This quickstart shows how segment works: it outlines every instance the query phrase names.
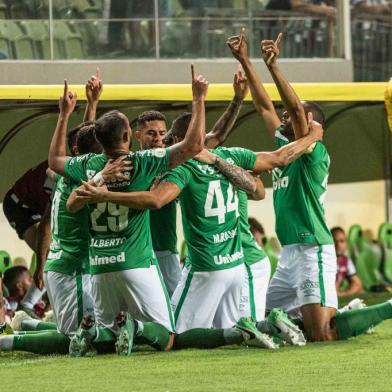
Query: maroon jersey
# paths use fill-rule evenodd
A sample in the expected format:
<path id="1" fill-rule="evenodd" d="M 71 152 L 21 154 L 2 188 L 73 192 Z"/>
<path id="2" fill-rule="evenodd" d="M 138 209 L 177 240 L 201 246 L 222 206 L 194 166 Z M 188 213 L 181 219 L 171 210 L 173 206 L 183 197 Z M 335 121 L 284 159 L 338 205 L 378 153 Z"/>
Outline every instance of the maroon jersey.
<path id="1" fill-rule="evenodd" d="M 53 187 L 53 181 L 47 177 L 46 172 L 48 168 L 48 161 L 44 161 L 26 172 L 21 178 L 17 180 L 12 189 L 12 191 L 20 201 L 34 211 L 41 215 L 44 213 L 46 206 L 50 199 L 50 197 Z"/>
<path id="2" fill-rule="evenodd" d="M 352 260 L 345 255 L 339 255 L 341 256 L 337 256 L 338 272 L 337 270 L 336 281 L 339 288 L 347 278 L 356 274 L 356 270 Z"/>

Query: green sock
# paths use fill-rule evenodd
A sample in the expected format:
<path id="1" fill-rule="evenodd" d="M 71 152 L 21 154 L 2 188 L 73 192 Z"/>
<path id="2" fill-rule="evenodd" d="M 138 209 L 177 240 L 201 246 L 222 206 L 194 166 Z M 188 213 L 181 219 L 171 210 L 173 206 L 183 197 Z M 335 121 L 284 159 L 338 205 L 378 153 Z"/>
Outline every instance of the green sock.
<path id="1" fill-rule="evenodd" d="M 174 346 L 173 349 L 197 348 L 208 349 L 234 344 L 241 344 L 244 340 L 241 332 L 233 328 L 225 329 L 214 329 L 196 328 L 184 332 L 175 336 Z"/>
<path id="2" fill-rule="evenodd" d="M 69 339 L 66 335 L 59 333 L 56 331 L 48 331 L 35 334 L 17 335 L 13 335 L 13 342 L 12 349 L 19 351 L 26 351 L 38 354 L 67 354 L 69 347 Z"/>
<path id="3" fill-rule="evenodd" d="M 146 344 L 151 346 L 155 348 L 160 351 L 164 351 L 168 345 L 170 336 L 170 334 L 168 330 L 160 324 L 152 322 L 147 322 L 143 323 L 136 321 L 137 326 L 137 330 L 135 339 L 135 343 L 140 344 Z"/>
<path id="4" fill-rule="evenodd" d="M 39 334 L 47 332 L 51 332 L 54 330 L 44 330 L 30 331 L 26 331 L 22 330 L 24 331 L 14 331 L 14 335 L 30 335 Z"/>
<path id="5" fill-rule="evenodd" d="M 343 340 L 353 336 L 357 336 L 366 332 L 369 328 L 378 324 L 387 319 L 392 318 L 392 304 L 388 300 L 388 302 L 363 308 L 336 314 L 335 319 L 336 327 L 339 339 Z"/>
<path id="6" fill-rule="evenodd" d="M 37 320 L 31 319 L 33 320 L 23 320 L 21 323 L 21 329 L 24 331 L 33 331 L 52 330 L 57 330 L 57 325 L 56 323 L 40 321 L 41 320 Z"/>
<path id="7" fill-rule="evenodd" d="M 108 353 L 115 352 L 115 345 L 116 337 L 113 333 L 112 331 L 107 328 L 98 327 L 96 330 L 97 332 L 96 338 L 94 339 L 93 344 L 94 348 L 96 349 L 98 353 Z"/>

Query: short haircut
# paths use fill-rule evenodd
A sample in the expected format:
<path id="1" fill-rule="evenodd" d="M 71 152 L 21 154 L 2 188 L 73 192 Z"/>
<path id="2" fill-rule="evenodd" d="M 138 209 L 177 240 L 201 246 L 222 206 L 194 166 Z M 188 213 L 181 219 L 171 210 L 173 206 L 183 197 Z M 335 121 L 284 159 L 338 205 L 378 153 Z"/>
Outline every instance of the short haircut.
<path id="1" fill-rule="evenodd" d="M 69 151 L 72 154 L 70 155 L 74 155 L 73 147 L 76 145 L 77 135 L 81 128 L 83 127 L 84 123 L 81 123 L 76 127 L 70 130 L 69 131 L 67 134 L 67 143 Z"/>
<path id="2" fill-rule="evenodd" d="M 306 116 L 308 112 L 312 112 L 314 120 L 319 123 L 323 126 L 325 125 L 325 116 L 322 109 L 321 108 L 318 104 L 312 101 L 304 101 L 303 104 Z"/>
<path id="3" fill-rule="evenodd" d="M 95 153 L 97 154 L 102 153 L 102 146 L 98 141 L 95 136 L 95 126 L 94 122 L 88 122 L 83 126 L 77 134 L 76 142 L 78 151 L 80 155 L 90 153 Z"/>
<path id="4" fill-rule="evenodd" d="M 29 272 L 27 268 L 23 266 L 15 266 L 6 270 L 3 275 L 3 282 L 4 284 L 7 288 L 11 297 L 12 296 L 16 293 L 16 285 L 22 277 L 22 276 L 25 272 Z"/>
<path id="5" fill-rule="evenodd" d="M 192 117 L 192 113 L 186 112 L 178 116 L 173 122 L 171 128 L 172 135 L 181 139 L 184 139 L 188 129 Z"/>
<path id="6" fill-rule="evenodd" d="M 257 231 L 264 235 L 265 235 L 265 233 L 264 229 L 262 225 L 257 219 L 253 217 L 249 217 L 248 220 L 248 222 L 250 226 L 251 230 L 253 230 L 252 229 Z"/>
<path id="7" fill-rule="evenodd" d="M 163 139 L 163 142 L 166 147 L 170 146 L 174 144 L 174 140 L 173 135 L 171 130 L 169 130 L 165 135 Z"/>
<path id="8" fill-rule="evenodd" d="M 118 147 L 120 143 L 121 144 L 124 131 L 128 128 L 128 121 L 122 113 L 116 110 L 112 110 L 104 114 L 96 121 L 95 126 L 95 135 L 97 139 L 105 149 L 110 149 Z"/>
<path id="9" fill-rule="evenodd" d="M 151 110 L 149 111 L 145 111 L 140 114 L 137 119 L 137 129 L 141 128 L 146 125 L 147 122 L 152 121 L 164 121 L 166 124 L 166 118 L 164 114 L 158 111 Z"/>
<path id="10" fill-rule="evenodd" d="M 330 230 L 332 234 L 333 235 L 338 232 L 340 232 L 344 234 L 345 234 L 345 230 L 341 227 L 337 226 L 334 227 L 330 229 L 332 230 Z"/>

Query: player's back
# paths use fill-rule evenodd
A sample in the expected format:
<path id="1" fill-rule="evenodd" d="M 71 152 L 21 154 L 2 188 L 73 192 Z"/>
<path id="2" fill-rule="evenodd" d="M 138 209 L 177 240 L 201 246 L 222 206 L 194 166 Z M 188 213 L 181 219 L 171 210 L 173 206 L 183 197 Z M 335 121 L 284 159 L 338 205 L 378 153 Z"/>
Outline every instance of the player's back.
<path id="1" fill-rule="evenodd" d="M 237 192 L 227 178 L 211 165 L 205 164 L 192 159 L 165 175 L 165 180 L 176 184 L 182 191 L 180 198 L 185 239 L 189 247 L 189 259 L 194 270 L 205 271 L 229 268 L 233 267 L 243 262 L 243 255 L 239 230 L 239 219 L 238 196 Z M 213 151 L 222 158 L 238 165 L 245 166 L 233 151 L 235 149 L 220 148 Z"/>
<path id="2" fill-rule="evenodd" d="M 124 206 L 108 202 L 89 205 L 90 217 L 90 265 L 92 274 L 122 270 L 133 268 L 145 267 L 151 264 L 155 258 L 152 250 L 148 210 L 134 210 Z M 167 169 L 168 161 L 168 154 L 166 149 L 157 149 L 153 150 L 146 150 L 128 154 L 128 159 L 132 160 L 133 169 L 131 180 L 118 183 L 112 183 L 107 185 L 110 191 L 132 192 L 148 190 L 155 177 Z M 91 154 L 75 158 L 67 164 L 66 172 L 73 180 L 88 180 L 104 168 L 109 158 L 104 154 L 96 155 Z"/>

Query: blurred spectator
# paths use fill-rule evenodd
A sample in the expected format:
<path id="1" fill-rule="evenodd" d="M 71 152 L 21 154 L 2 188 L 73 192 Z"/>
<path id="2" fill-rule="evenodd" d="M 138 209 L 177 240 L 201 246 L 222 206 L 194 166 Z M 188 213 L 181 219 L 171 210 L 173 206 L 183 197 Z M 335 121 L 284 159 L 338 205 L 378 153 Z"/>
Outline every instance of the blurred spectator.
<path id="1" fill-rule="evenodd" d="M 392 12 L 392 5 L 391 1 L 383 0 L 351 0 L 351 5 L 353 14 L 357 13 L 364 14 L 368 13 L 375 14 L 387 14 Z"/>
<path id="2" fill-rule="evenodd" d="M 336 16 L 337 10 L 335 6 L 327 5 L 332 2 L 313 0 L 271 0 L 266 4 L 266 9 L 271 10 L 289 10 L 308 14 L 317 15 L 322 15 L 331 18 L 335 18 Z"/>
<path id="3" fill-rule="evenodd" d="M 337 258 L 337 267 L 336 285 L 337 293 L 339 297 L 349 296 L 363 292 L 362 282 L 357 274 L 353 261 L 347 256 L 347 242 L 346 235 L 344 231 L 341 227 L 333 227 L 331 231 L 334 241 Z M 347 281 L 348 287 L 345 289 L 343 288 Z"/>
<path id="4" fill-rule="evenodd" d="M 33 280 L 32 276 L 30 272 L 26 267 L 22 266 L 16 266 L 9 269 L 4 272 L 4 285 L 7 287 L 9 295 L 7 299 L 13 311 L 17 310 L 20 302 L 21 302 L 31 285 Z"/>
<path id="5" fill-rule="evenodd" d="M 249 226 L 250 224 L 250 229 L 257 243 L 262 247 L 266 245 L 267 240 L 266 238 L 264 229 L 262 225 L 257 219 L 253 217 L 249 217 L 248 220 Z"/>

